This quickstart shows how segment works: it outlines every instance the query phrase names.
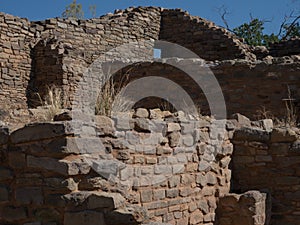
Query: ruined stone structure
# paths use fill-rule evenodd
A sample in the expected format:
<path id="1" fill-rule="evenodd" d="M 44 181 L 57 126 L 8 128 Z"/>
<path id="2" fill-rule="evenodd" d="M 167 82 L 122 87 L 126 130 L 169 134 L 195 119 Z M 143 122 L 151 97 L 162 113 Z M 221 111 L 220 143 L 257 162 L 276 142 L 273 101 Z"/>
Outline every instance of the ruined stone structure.
<path id="1" fill-rule="evenodd" d="M 74 115 L 63 114 L 55 118 L 57 122 L 36 123 L 14 130 L 3 125 L 0 130 L 0 225 L 57 225 L 64 224 L 135 225 L 140 224 L 205 225 L 296 225 L 300 224 L 299 173 L 299 130 L 295 128 L 276 127 L 269 118 L 252 122 L 240 114 L 229 120 L 218 120 L 208 117 L 194 118 L 179 111 L 174 113 L 158 110 L 156 98 L 148 98 L 136 105 L 137 109 L 129 111 L 129 120 L 124 122 L 120 117 L 95 116 L 92 121 L 86 120 L 80 123 L 74 119 Z M 106 52 L 123 44 L 137 41 L 142 44 L 142 53 L 146 56 L 152 53 L 153 47 L 161 50 L 161 58 L 155 62 L 144 62 L 130 65 L 114 74 L 115 81 L 120 81 L 126 72 L 128 83 L 146 76 L 157 76 L 169 79 L 180 85 L 200 108 L 203 114 L 211 114 L 205 95 L 193 80 L 182 71 L 165 62 L 172 60 L 179 65 L 192 62 L 197 66 L 203 66 L 203 61 L 190 58 L 181 52 L 171 51 L 155 44 L 155 40 L 168 41 L 185 47 L 207 62 L 206 66 L 212 71 L 219 83 L 224 95 L 228 114 L 241 113 L 253 119 L 262 106 L 275 116 L 282 117 L 286 114 L 283 100 L 291 97 L 296 105 L 299 94 L 299 39 L 273 44 L 269 49 L 249 47 L 228 31 L 201 18 L 192 16 L 183 11 L 150 7 L 140 7 L 120 10 L 96 19 L 86 20 L 63 19 L 59 18 L 33 22 L 5 14 L 0 14 L 0 119 L 6 120 L 11 114 L 17 122 L 32 122 L 30 115 L 23 115 L 24 111 L 38 106 L 47 93 L 47 87 L 53 85 L 63 89 L 64 108 L 72 108 L 75 92 L 86 68 Z M 77 135 L 83 133 L 89 136 Z"/>
<path id="2" fill-rule="evenodd" d="M 212 61 L 211 67 L 219 82 L 224 93 L 229 114 L 240 112 L 252 118 L 261 105 L 276 115 L 283 115 L 283 110 L 278 109 L 278 104 L 283 107 L 282 99 L 287 97 L 287 85 L 289 85 L 295 97 L 299 96 L 296 76 L 299 59 L 296 55 L 298 51 L 299 40 L 290 41 L 272 46 L 270 50 L 252 49 L 243 43 L 229 32 L 203 19 L 191 16 L 180 10 L 169 10 L 151 7 L 149 8 L 132 8 L 103 16 L 97 19 L 82 21 L 58 19 L 51 19 L 44 21 L 32 22 L 5 14 L 0 14 L 1 30 L 1 78 L 0 83 L 2 92 L 0 93 L 1 101 L 5 106 L 9 105 L 15 109 L 36 105 L 38 101 L 36 93 L 43 97 L 49 85 L 56 85 L 62 87 L 65 94 L 66 106 L 70 106 L 69 101 L 72 93 L 85 68 L 103 53 L 122 44 L 145 40 L 163 40 L 178 44 L 189 49 L 205 60 Z M 184 56 L 162 49 L 162 57 Z M 207 107 L 203 106 L 203 111 L 207 113 Z M 252 82 L 248 82 L 248 77 L 251 77 Z M 166 73 L 173 73 L 173 70 Z"/>

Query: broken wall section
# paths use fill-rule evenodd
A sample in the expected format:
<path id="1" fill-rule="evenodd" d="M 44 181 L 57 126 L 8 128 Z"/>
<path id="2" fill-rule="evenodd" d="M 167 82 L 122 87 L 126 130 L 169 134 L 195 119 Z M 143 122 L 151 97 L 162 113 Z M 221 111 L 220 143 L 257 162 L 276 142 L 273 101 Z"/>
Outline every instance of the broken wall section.
<path id="1" fill-rule="evenodd" d="M 254 60 L 256 57 L 249 50 L 249 46 L 243 43 L 233 34 L 223 28 L 217 26 L 212 22 L 196 16 L 190 16 L 187 12 L 180 9 L 163 9 L 161 16 L 161 26 L 159 39 L 175 43 L 188 49 L 202 58 L 209 61 L 231 59 L 241 58 L 250 60 Z M 162 49 L 162 57 L 184 57 L 181 52 L 170 52 L 169 49 Z"/>
<path id="2" fill-rule="evenodd" d="M 123 44 L 147 40 L 158 40 L 160 25 L 160 8 L 150 7 L 140 7 L 116 11 L 115 14 L 109 14 L 96 19 L 86 20 L 80 20 L 56 18 L 42 21 L 33 22 L 6 14 L 0 14 L 1 33 L 1 53 L 0 58 L 1 66 L 0 83 L 2 91 L 0 95 L 3 100 L 13 103 L 12 107 L 26 109 L 28 100 L 29 105 L 34 105 L 38 104 L 35 94 L 39 93 L 42 98 L 44 98 L 45 86 L 59 85 L 65 84 L 68 88 L 62 87 L 65 96 L 73 93 L 76 85 L 82 76 L 83 70 L 103 53 Z M 65 97 L 64 101 L 69 103 L 64 106 L 70 106 L 70 99 Z M 149 50 L 149 46 L 145 46 L 145 50 Z M 153 52 L 146 53 L 153 55 Z"/>
<path id="3" fill-rule="evenodd" d="M 10 134 L 4 130 L 1 145 L 1 153 L 4 159 L 1 163 L 1 169 L 0 178 L 3 184 L 1 188 L 2 197 L 0 203 L 0 222 L 22 225 L 31 222 L 38 222 L 60 224 L 73 224 L 75 219 L 85 224 L 94 224 L 92 218 L 102 220 L 106 225 L 115 224 L 125 225 L 153 222 L 161 222 L 173 224 L 212 224 L 215 220 L 215 212 L 219 197 L 226 195 L 229 191 L 231 172 L 228 168 L 232 151 L 232 146 L 228 138 L 232 133 L 232 127 L 227 130 L 208 118 L 204 118 L 190 124 L 183 114 L 173 114 L 159 110 L 149 111 L 145 109 L 138 109 L 128 123 L 124 123 L 123 117 L 115 118 L 114 122 L 109 118 L 101 116 L 95 117 L 96 122 L 91 124 L 86 122 L 79 126 L 77 121 L 61 122 L 29 125 Z M 78 134 L 85 134 L 87 132 L 94 135 L 77 139 Z M 220 139 L 219 132 L 224 133 L 224 139 Z M 211 129 L 215 125 L 217 129 Z M 149 133 L 150 127 L 153 132 Z M 99 139 L 103 145 L 99 144 Z"/>
<path id="4" fill-rule="evenodd" d="M 259 190 L 270 195 L 272 199 L 272 210 L 271 225 L 277 225 L 284 224 L 295 225 L 299 223 L 299 187 L 300 183 L 299 178 L 299 131 L 297 128 L 281 127 L 273 127 L 269 122 L 265 123 L 265 129 L 259 128 L 254 122 L 255 127 L 250 126 L 250 124 L 246 125 L 235 131 L 233 141 L 234 147 L 234 151 L 232 163 L 233 179 L 233 191 L 238 193 L 250 190 Z"/>
<path id="5" fill-rule="evenodd" d="M 86 20 L 63 19 L 59 18 L 36 22 L 41 30 L 41 35 L 45 44 L 43 51 L 42 44 L 36 45 L 34 58 L 36 66 L 34 75 L 32 78 L 32 87 L 43 97 L 45 96 L 44 89 L 45 84 L 50 85 L 54 84 L 61 88 L 64 94 L 64 107 L 70 107 L 73 99 L 73 94 L 85 71 L 91 63 L 101 60 L 102 55 L 111 50 L 120 46 L 132 43 L 139 43 L 139 48 L 144 48 L 145 54 L 153 56 L 152 47 L 154 43 L 152 45 L 143 41 L 157 40 L 160 26 L 160 9 L 153 7 L 140 7 L 117 11 L 113 14 L 109 14 L 96 19 Z M 118 55 L 115 54 L 115 59 L 121 56 L 124 59 L 135 54 L 133 46 L 128 45 L 126 51 L 122 50 L 124 54 L 120 55 L 120 49 L 117 49 Z M 45 49 L 52 48 L 53 55 Z M 55 58 L 57 59 L 55 63 L 52 63 Z M 58 80 L 52 82 L 54 78 Z"/>
<path id="6" fill-rule="evenodd" d="M 121 221 L 128 221 L 132 220 L 130 224 L 137 224 L 133 218 L 132 213 L 128 212 L 123 213 L 113 211 L 120 207 L 124 208 L 125 199 L 119 193 L 107 194 L 100 192 L 79 192 L 78 184 L 83 176 L 89 173 L 91 169 L 84 161 L 75 145 L 72 137 L 74 133 L 70 128 L 70 124 L 66 123 L 54 123 L 50 124 L 41 124 L 29 125 L 10 134 L 7 129 L 1 129 L 0 135 L 1 139 L 0 147 L 1 153 L 0 180 L 1 180 L 0 193 L 0 224 L 19 224 L 21 225 L 30 223 L 45 224 L 92 224 L 99 223 L 102 225 L 114 224 L 104 222 L 104 213 L 108 211 L 109 221 L 114 219 L 120 213 Z M 75 215 L 66 212 L 66 210 L 73 210 L 82 212 Z M 80 220 L 79 215 L 88 219 L 85 221 Z M 80 200 L 84 206 L 78 207 Z M 74 192 L 74 196 L 67 195 Z"/>

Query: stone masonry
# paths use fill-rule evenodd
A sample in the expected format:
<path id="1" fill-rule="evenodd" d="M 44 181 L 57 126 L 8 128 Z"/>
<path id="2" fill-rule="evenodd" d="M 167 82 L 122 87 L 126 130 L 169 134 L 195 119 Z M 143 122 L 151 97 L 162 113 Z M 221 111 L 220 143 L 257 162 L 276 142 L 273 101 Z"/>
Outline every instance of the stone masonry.
<path id="1" fill-rule="evenodd" d="M 263 106 L 277 116 L 283 116 L 283 110 L 278 110 L 278 103 L 283 109 L 284 105 L 282 99 L 287 98 L 287 87 L 291 89 L 295 98 L 299 96 L 297 87 L 298 83 L 297 74 L 299 63 L 298 39 L 293 40 L 274 45 L 268 50 L 253 50 L 229 32 L 201 18 L 192 16 L 181 10 L 174 10 L 151 7 L 141 7 L 122 10 L 91 20 L 78 20 L 57 18 L 43 21 L 33 22 L 6 14 L 0 14 L 1 50 L 0 60 L 1 64 L 0 79 L 1 90 L 0 95 L 1 103 L 5 108 L 20 109 L 41 105 L 38 95 L 44 98 L 49 86 L 62 87 L 64 94 L 65 107 L 70 107 L 72 97 L 77 83 L 81 78 L 84 69 L 105 52 L 123 44 L 139 41 L 160 40 L 172 42 L 187 48 L 205 60 L 214 62 L 209 63 L 221 86 L 224 93 L 229 114 L 240 112 L 252 118 L 255 113 Z M 185 57 L 177 53 L 161 49 L 161 57 Z M 207 106 L 201 99 L 203 112 L 207 114 Z M 253 82 L 247 82 L 250 75 Z M 258 82 L 262 86 L 256 86 Z M 144 46 L 148 48 L 152 46 Z"/>
<path id="2" fill-rule="evenodd" d="M 192 16 L 180 9 L 166 9 L 155 7 L 133 7 L 88 20 L 83 20 L 55 18 L 33 22 L 0 12 L 0 225 L 192 225 L 300 225 L 300 201 L 299 160 L 300 132 L 298 128 L 278 124 L 266 117 L 285 117 L 287 99 L 297 108 L 300 93 L 298 76 L 300 60 L 299 37 L 271 45 L 269 49 L 262 47 L 251 47 L 228 31 L 203 18 Z M 119 57 L 116 64 L 126 62 L 130 65 L 113 73 L 112 79 L 123 86 L 140 78 L 155 76 L 169 79 L 184 89 L 201 111 L 201 117 L 173 109 L 159 109 L 161 102 L 155 96 L 141 100 L 130 110 L 110 116 L 84 116 L 79 119 L 80 112 L 69 111 L 75 108 L 78 89 L 83 88 L 84 107 L 90 104 L 90 90 L 83 81 L 86 68 L 103 59 L 104 53 L 116 48 L 111 57 Z M 194 80 L 179 68 L 191 64 L 194 69 L 205 68 L 215 75 L 225 99 L 228 118 L 217 119 L 210 112 L 207 96 Z M 48 89 L 53 86 L 61 88 L 64 113 L 55 116 L 51 122 L 39 122 L 31 116 L 46 97 Z M 194 57 L 166 48 L 155 41 L 169 41 L 193 51 Z M 137 53 L 119 52 L 118 47 L 138 41 L 140 49 Z M 153 58 L 153 48 L 161 50 L 161 57 L 153 62 L 146 59 Z M 146 62 L 133 62 L 131 54 L 138 54 Z M 98 77 L 88 77 L 97 85 Z"/>
<path id="3" fill-rule="evenodd" d="M 139 108 L 131 115 L 129 123 L 124 123 L 121 116 L 111 119 L 104 116 L 95 116 L 95 124 L 83 123 L 80 127 L 75 120 L 49 123 L 32 124 L 11 133 L 7 128 L 1 128 L 1 183 L 0 220 L 1 224 L 98 224 L 102 225 L 149 224 L 153 222 L 169 224 L 210 224 L 247 224 L 252 225 L 275 224 L 297 224 L 299 220 L 298 211 L 298 199 L 297 150 L 299 130 L 284 127 L 274 128 L 272 120 L 263 120 L 251 122 L 245 117 L 237 114 L 236 119 L 228 120 L 222 127 L 222 122 L 206 117 L 191 121 L 181 112 L 172 113 L 156 109 L 150 110 Z M 94 136 L 78 137 L 78 128 L 81 132 L 94 130 Z"/>
<path id="4" fill-rule="evenodd" d="M 218 200 L 229 193 L 231 176 L 231 172 L 228 168 L 233 150 L 233 146 L 228 139 L 232 134 L 232 128 L 219 127 L 218 122 L 207 118 L 188 122 L 185 116 L 181 113 L 172 114 L 166 111 L 138 109 L 128 125 L 120 121 L 120 117 L 114 121 L 107 117 L 96 115 L 94 127 L 96 132 L 95 137 L 79 138 L 76 143 L 76 132 L 72 121 L 37 124 L 32 124 L 11 133 L 6 129 L 1 129 L 1 180 L 0 223 L 27 224 L 37 222 L 44 224 L 81 224 L 122 225 L 148 223 L 152 221 L 170 224 L 214 224 Z M 157 131 L 151 133 L 151 139 L 148 132 L 150 128 Z M 93 128 L 83 124 L 80 129 Z M 103 144 L 102 148 L 97 142 L 98 138 Z M 104 222 L 93 223 L 99 219 Z M 225 134 L 222 139 L 219 134 Z"/>

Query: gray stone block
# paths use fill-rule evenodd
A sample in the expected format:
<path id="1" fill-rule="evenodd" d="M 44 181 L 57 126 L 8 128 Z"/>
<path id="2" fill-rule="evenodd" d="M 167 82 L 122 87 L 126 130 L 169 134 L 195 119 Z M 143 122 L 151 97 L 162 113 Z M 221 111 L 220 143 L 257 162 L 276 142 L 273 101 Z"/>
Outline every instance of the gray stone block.
<path id="1" fill-rule="evenodd" d="M 264 142 L 268 142 L 270 139 L 270 132 L 257 128 L 247 127 L 243 127 L 241 128 L 236 130 L 234 133 L 233 139 L 239 141 L 253 141 Z M 273 131 L 274 133 L 274 130 Z"/>
<path id="2" fill-rule="evenodd" d="M 69 135 L 73 135 L 73 130 L 69 123 L 65 122 L 66 123 L 59 122 L 61 123 L 49 123 L 31 124 L 27 125 L 23 128 L 17 130 L 11 134 L 11 142 L 14 144 L 29 142 L 58 137 Z"/>
<path id="3" fill-rule="evenodd" d="M 79 159 L 72 161 L 64 160 L 60 160 L 52 158 L 44 157 L 40 157 L 28 156 L 27 159 L 27 166 L 33 168 L 38 168 L 44 170 L 53 172 L 67 176 L 69 175 L 86 174 L 90 171 L 90 167 L 88 163 L 87 162 L 83 162 Z"/>
<path id="4" fill-rule="evenodd" d="M 168 123 L 167 126 L 167 132 L 171 132 L 180 131 L 181 129 L 181 128 L 180 124 L 176 123 Z"/>

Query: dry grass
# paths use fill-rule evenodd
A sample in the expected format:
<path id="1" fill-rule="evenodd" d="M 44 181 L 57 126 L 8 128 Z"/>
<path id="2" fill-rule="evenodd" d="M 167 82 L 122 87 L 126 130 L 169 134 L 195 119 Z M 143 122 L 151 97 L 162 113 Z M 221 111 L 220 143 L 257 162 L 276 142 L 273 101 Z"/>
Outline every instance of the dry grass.
<path id="1" fill-rule="evenodd" d="M 163 111 L 166 111 L 175 112 L 176 110 L 173 105 L 169 102 L 169 99 L 165 100 L 161 100 L 159 104 L 158 103 L 158 108 Z"/>
<path id="2" fill-rule="evenodd" d="M 114 111 L 114 113 L 121 112 L 123 112 L 130 111 L 132 107 L 134 104 L 134 102 L 128 98 L 121 95 L 121 93 L 118 93 L 115 97 L 112 108 Z"/>
<path id="3" fill-rule="evenodd" d="M 288 97 L 289 98 L 285 99 L 285 104 L 286 116 L 285 121 L 287 125 L 292 126 L 296 126 L 297 124 L 297 110 L 294 104 L 294 100 L 290 89 L 289 87 L 287 88 L 288 92 Z"/>
<path id="4" fill-rule="evenodd" d="M 107 84 L 103 87 L 99 94 L 97 98 L 95 109 L 96 116 L 97 115 L 110 115 L 113 102 L 114 101 L 115 93 L 114 85 L 113 80 L 109 80 Z"/>
<path id="5" fill-rule="evenodd" d="M 62 89 L 55 86 L 50 86 L 52 87 L 48 87 L 47 93 L 44 99 L 42 99 L 40 95 L 37 92 L 37 95 L 39 99 L 41 104 L 46 110 L 44 117 L 45 120 L 48 121 L 52 121 L 55 115 L 56 115 L 61 112 L 61 111 L 63 107 L 63 102 L 62 98 L 63 94 Z"/>
<path id="6" fill-rule="evenodd" d="M 256 115 L 254 115 L 257 120 L 270 119 L 274 120 L 275 118 L 275 116 L 270 112 L 272 111 L 267 110 L 265 106 L 261 106 L 261 108 L 256 111 Z"/>
<path id="7" fill-rule="evenodd" d="M 129 77 L 129 75 L 128 70 L 122 77 L 120 81 L 116 83 L 112 76 L 100 91 L 96 102 L 95 111 L 96 115 L 101 115 L 110 116 L 112 112 L 112 109 L 120 111 L 122 111 L 127 108 L 130 102 L 126 99 L 120 95 L 121 91 L 121 89 L 127 84 Z M 104 76 L 102 82 L 106 80 Z"/>
<path id="8" fill-rule="evenodd" d="M 283 118 L 279 118 L 274 116 L 271 111 L 265 110 L 267 109 L 263 106 L 262 105 L 261 109 L 257 110 L 257 114 L 255 116 L 258 120 L 265 119 L 272 119 L 275 127 L 284 127 L 282 126 L 289 127 L 295 127 L 297 126 L 298 114 L 297 110 L 295 106 L 294 101 L 295 100 L 292 95 L 292 93 L 288 85 L 287 90 L 287 98 L 283 99 L 285 106 L 285 114 Z"/>

